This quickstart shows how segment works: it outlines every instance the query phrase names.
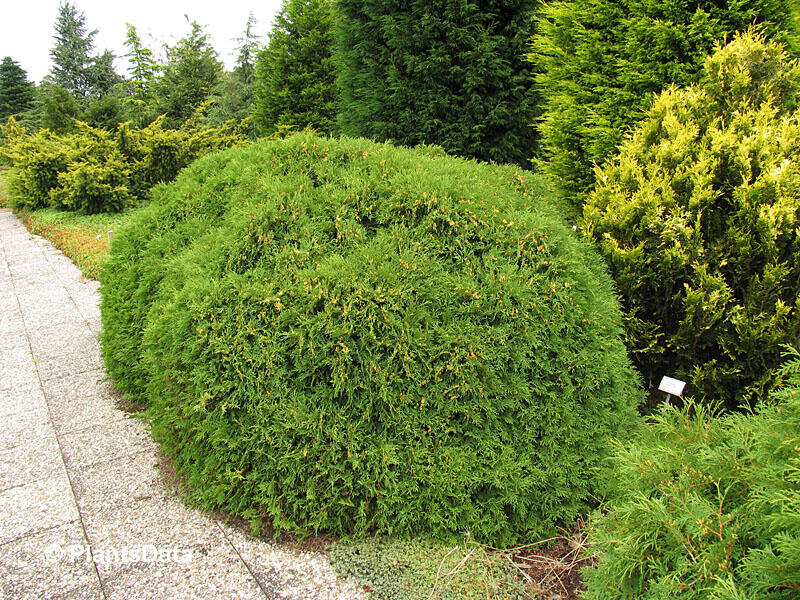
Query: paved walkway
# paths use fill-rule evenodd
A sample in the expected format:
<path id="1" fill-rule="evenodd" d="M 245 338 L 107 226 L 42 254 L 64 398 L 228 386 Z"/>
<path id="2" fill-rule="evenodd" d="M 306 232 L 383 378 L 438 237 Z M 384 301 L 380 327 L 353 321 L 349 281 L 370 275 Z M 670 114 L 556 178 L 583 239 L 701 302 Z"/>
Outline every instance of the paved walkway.
<path id="1" fill-rule="evenodd" d="M 105 378 L 97 336 L 100 326 L 98 282 L 83 279 L 77 268 L 46 241 L 30 234 L 10 211 L 0 210 L 0 599 L 45 598 L 107 599 L 252 598 L 358 598 L 357 586 L 350 581 L 338 585 L 326 558 L 320 555 L 296 552 L 251 538 L 233 528 L 183 504 L 164 485 L 156 468 L 157 454 L 146 424 L 116 408 L 117 396 Z"/>

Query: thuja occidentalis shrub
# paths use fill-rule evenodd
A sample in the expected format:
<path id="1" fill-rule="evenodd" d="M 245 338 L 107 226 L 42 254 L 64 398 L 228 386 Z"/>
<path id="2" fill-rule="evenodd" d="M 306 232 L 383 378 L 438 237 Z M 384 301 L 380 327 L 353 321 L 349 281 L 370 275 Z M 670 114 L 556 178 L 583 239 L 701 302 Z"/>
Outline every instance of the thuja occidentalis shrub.
<path id="1" fill-rule="evenodd" d="M 592 551 L 599 554 L 598 568 L 585 570 L 586 600 L 652 600 L 675 597 L 687 600 L 792 600 L 800 596 L 800 355 L 789 349 L 787 362 L 778 372 L 779 383 L 768 403 L 762 403 L 754 413 L 713 416 L 706 402 L 691 402 L 681 409 L 666 404 L 632 443 L 618 445 L 605 473 L 610 484 L 608 503 L 592 522 L 589 538 Z"/>
<path id="2" fill-rule="evenodd" d="M 594 488 L 592 474 L 611 435 L 623 435 L 635 422 L 640 389 L 621 342 L 621 314 L 605 268 L 596 253 L 554 215 L 541 180 L 512 167 L 492 166 L 450 157 L 437 148 L 405 149 L 359 140 L 331 140 L 304 133 L 279 141 L 269 140 L 199 159 L 172 184 L 157 189 L 150 207 L 116 237 L 102 283 L 103 351 L 109 373 L 128 398 L 147 404 L 153 430 L 197 504 L 297 532 L 424 534 L 445 538 L 468 530 L 477 540 L 501 544 L 533 539 L 586 509 Z"/>
<path id="3" fill-rule="evenodd" d="M 738 35 L 706 60 L 702 85 L 673 88 L 657 96 L 647 116 L 619 149 L 619 155 L 597 170 L 597 185 L 585 203 L 582 229 L 607 260 L 621 296 L 625 314 L 626 344 L 649 389 L 655 389 L 663 374 L 672 374 L 689 382 L 689 389 L 711 405 L 722 401 L 729 408 L 752 406 L 768 395 L 782 345 L 799 342 L 800 242 L 797 225 L 800 212 L 800 111 L 796 108 L 800 83 L 800 64 L 789 58 L 782 46 L 752 32 Z"/>

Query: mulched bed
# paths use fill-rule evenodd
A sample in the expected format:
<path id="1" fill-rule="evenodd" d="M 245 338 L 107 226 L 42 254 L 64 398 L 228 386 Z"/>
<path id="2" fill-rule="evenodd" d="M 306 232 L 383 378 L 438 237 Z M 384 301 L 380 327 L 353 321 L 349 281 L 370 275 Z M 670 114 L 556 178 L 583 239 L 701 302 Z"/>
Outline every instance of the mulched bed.
<path id="1" fill-rule="evenodd" d="M 563 537 L 553 538 L 517 548 L 512 551 L 513 562 L 527 585 L 527 591 L 531 597 L 543 600 L 578 600 L 585 587 L 579 570 L 595 565 L 595 558 L 586 552 L 586 536 L 583 522 L 579 521 L 574 530 Z"/>

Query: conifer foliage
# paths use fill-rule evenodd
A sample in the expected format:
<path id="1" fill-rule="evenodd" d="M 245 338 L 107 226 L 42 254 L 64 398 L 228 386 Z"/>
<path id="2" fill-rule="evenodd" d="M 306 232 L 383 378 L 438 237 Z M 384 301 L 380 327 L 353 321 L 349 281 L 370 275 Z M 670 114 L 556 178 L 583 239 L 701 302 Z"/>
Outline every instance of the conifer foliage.
<path id="1" fill-rule="evenodd" d="M 657 97 L 645 119 L 619 150 L 619 156 L 597 171 L 597 184 L 585 205 L 583 229 L 596 242 L 611 268 L 626 309 L 628 346 L 651 387 L 665 374 L 675 374 L 687 380 L 710 401 L 723 401 L 732 407 L 764 396 L 779 360 L 781 344 L 798 342 L 800 327 L 800 238 L 797 231 L 800 208 L 800 113 L 797 109 L 800 70 L 779 45 L 749 33 L 737 37 L 707 60 L 701 85 L 670 89 Z"/>
<path id="2" fill-rule="evenodd" d="M 103 96 L 116 84 L 122 81 L 113 68 L 113 54 L 107 50 L 99 55 L 93 55 L 94 39 L 98 30 L 87 31 L 86 18 L 71 2 L 64 2 L 59 5 L 59 13 L 55 26 L 55 44 L 50 53 L 53 63 L 51 75 L 54 82 L 75 96 L 79 101 L 91 97 L 98 98 Z"/>
<path id="3" fill-rule="evenodd" d="M 339 122 L 343 134 L 408 145 L 433 143 L 456 155 L 526 166 L 536 152 L 536 139 L 532 124 L 537 116 L 537 104 L 532 87 L 532 69 L 523 58 L 528 37 L 533 33 L 533 15 L 539 0 L 490 1 L 458 0 L 412 1 L 368 0 L 340 0 L 338 26 L 339 81 L 342 95 Z"/>
<path id="4" fill-rule="evenodd" d="M 27 80 L 27 73 L 10 57 L 5 57 L 0 64 L 0 121 L 4 120 L 9 116 L 22 112 L 30 108 L 33 104 L 35 96 L 35 89 L 33 84 Z"/>
<path id="5" fill-rule="evenodd" d="M 135 26 L 126 22 L 127 33 L 125 44 L 129 51 L 126 55 L 129 59 L 131 65 L 129 69 L 130 75 L 128 82 L 133 96 L 143 102 L 149 99 L 152 86 L 161 68 L 155 59 L 153 51 L 144 45 Z"/>
<path id="6" fill-rule="evenodd" d="M 53 61 L 52 78 L 55 83 L 79 98 L 86 96 L 90 92 L 89 73 L 92 62 L 91 54 L 94 48 L 94 39 L 98 30 L 87 31 L 85 15 L 69 2 L 64 2 L 59 5 L 59 15 L 55 24 L 55 44 L 50 53 Z"/>
<path id="7" fill-rule="evenodd" d="M 148 404 L 153 430 L 200 504 L 300 532 L 428 534 L 447 538 L 468 530 L 476 539 L 501 544 L 536 538 L 585 509 L 593 491 L 593 471 L 611 435 L 622 434 L 634 423 L 639 393 L 621 341 L 618 305 L 600 258 L 557 218 L 544 200 L 542 180 L 511 167 L 497 167 L 449 157 L 436 147 L 412 150 L 360 140 L 320 138 L 304 133 L 279 141 L 268 140 L 203 158 L 184 171 L 175 183 L 158 191 L 148 209 L 116 237 L 102 286 L 103 352 L 107 368 L 124 394 Z"/>
<path id="8" fill-rule="evenodd" d="M 261 134 L 268 134 L 282 127 L 301 129 L 310 126 L 320 133 L 332 133 L 336 119 L 337 97 L 333 59 L 333 27 L 334 15 L 333 0 L 285 0 L 270 34 L 268 46 L 260 53 L 257 66 L 254 119 Z"/>
<path id="9" fill-rule="evenodd" d="M 547 168 L 564 195 L 576 208 L 580 208 L 594 180 L 593 167 L 611 155 L 630 127 L 641 118 L 652 102 L 653 96 L 671 84 L 686 85 L 696 81 L 704 60 L 718 40 L 730 39 L 733 32 L 746 30 L 756 22 L 774 41 L 793 39 L 797 7 L 794 0 L 766 0 L 754 1 L 712 0 L 657 2 L 646 0 L 573 0 L 549 2 L 543 8 L 537 36 L 533 39 L 530 57 L 538 74 L 536 78 L 544 105 L 539 125 Z"/>
<path id="10" fill-rule="evenodd" d="M 135 129 L 128 123 L 121 124 L 112 131 L 93 127 L 62 114 L 70 123 L 70 132 L 57 132 L 47 129 L 30 132 L 19 126 L 13 118 L 0 131 L 3 141 L 0 151 L 0 160 L 11 168 L 3 176 L 9 181 L 8 191 L 11 206 L 16 209 L 26 208 L 33 209 L 49 206 L 87 213 L 119 211 L 133 203 L 147 199 L 151 188 L 159 183 L 173 180 L 181 169 L 200 156 L 219 149 L 243 143 L 241 127 L 232 122 L 215 128 L 197 123 L 203 115 L 198 115 L 179 130 L 163 130 L 161 117 L 144 129 Z M 61 98 L 75 102 L 69 93 L 57 86 Z"/>
<path id="11" fill-rule="evenodd" d="M 789 360 L 779 373 L 783 385 L 753 414 L 710 415 L 708 409 L 692 403 L 682 411 L 666 406 L 647 427 L 641 428 L 632 444 L 619 444 L 606 470 L 610 496 L 602 515 L 596 514 L 590 529 L 591 550 L 599 554 L 599 568 L 584 570 L 587 585 L 586 600 L 660 600 L 670 598 L 689 600 L 796 600 L 800 591 L 800 355 L 789 349 Z"/>
<path id="12" fill-rule="evenodd" d="M 166 125 L 176 127 L 189 118 L 211 95 L 218 82 L 223 69 L 222 63 L 218 60 L 218 56 L 202 26 L 195 21 L 191 21 L 189 34 L 182 38 L 174 45 L 167 48 L 167 63 L 163 68 L 163 74 L 155 83 L 155 106 L 158 112 L 166 115 Z"/>

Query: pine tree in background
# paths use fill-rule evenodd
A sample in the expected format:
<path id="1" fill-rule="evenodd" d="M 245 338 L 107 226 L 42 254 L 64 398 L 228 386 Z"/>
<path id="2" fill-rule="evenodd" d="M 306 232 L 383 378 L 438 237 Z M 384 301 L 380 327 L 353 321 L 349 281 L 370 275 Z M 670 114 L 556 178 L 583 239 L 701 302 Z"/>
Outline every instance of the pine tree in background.
<path id="1" fill-rule="evenodd" d="M 59 7 L 59 14 L 55 26 L 55 44 L 50 53 L 53 63 L 51 74 L 53 82 L 60 86 L 78 98 L 88 96 L 90 89 L 90 83 L 88 73 L 93 61 L 91 54 L 94 47 L 94 40 L 97 30 L 87 31 L 84 14 L 78 12 L 77 8 L 69 2 L 64 2 Z"/>
<path id="2" fill-rule="evenodd" d="M 189 35 L 178 41 L 176 45 L 167 48 L 167 61 L 162 76 L 155 85 L 155 106 L 158 112 L 166 115 L 166 124 L 171 127 L 176 127 L 191 116 L 199 106 L 209 98 L 218 82 L 223 69 L 216 50 L 212 47 L 208 36 L 197 22 L 192 21 Z"/>
<path id="3" fill-rule="evenodd" d="M 526 166 L 537 151 L 536 135 L 531 125 L 537 117 L 537 105 L 532 80 L 532 66 L 523 59 L 528 38 L 534 33 L 534 14 L 540 2 L 536 0 L 497 1 L 451 0 L 406 1 L 374 0 L 340 0 L 337 32 L 340 69 L 341 107 L 339 122 L 343 134 L 393 141 L 406 145 L 433 143 L 454 154 L 502 163 L 510 162 Z"/>
<path id="4" fill-rule="evenodd" d="M 208 114 L 208 123 L 216 127 L 229 120 L 242 121 L 249 119 L 246 127 L 249 138 L 256 138 L 257 132 L 251 118 L 254 110 L 254 100 L 256 80 L 255 75 L 256 61 L 261 45 L 259 37 L 255 33 L 254 29 L 257 23 L 256 19 L 251 12 L 248 18 L 243 37 L 237 39 L 239 44 L 236 64 L 232 72 L 223 72 L 212 96 L 214 103 Z"/>
<path id="5" fill-rule="evenodd" d="M 27 80 L 27 73 L 10 57 L 5 57 L 0 64 L 0 121 L 4 121 L 9 116 L 18 114 L 31 108 L 35 98 L 35 86 Z"/>
<path id="6" fill-rule="evenodd" d="M 76 7 L 68 1 L 59 5 L 59 15 L 55 24 L 55 44 L 50 53 L 53 64 L 51 75 L 52 82 L 69 92 L 78 100 L 80 106 L 86 106 L 89 101 L 103 97 L 116 85 L 122 82 L 122 78 L 116 73 L 113 67 L 114 56 L 108 49 L 99 55 L 93 55 L 94 39 L 98 30 L 87 31 L 85 13 L 79 13 Z"/>
<path id="7" fill-rule="evenodd" d="M 100 98 L 107 94 L 117 85 L 123 82 L 123 78 L 114 70 L 113 63 L 115 55 L 107 50 L 100 55 L 94 57 L 91 64 L 87 70 L 87 80 L 89 93 L 92 98 Z"/>
<path id="8" fill-rule="evenodd" d="M 243 37 L 236 40 L 239 44 L 236 65 L 234 72 L 242 83 L 249 85 L 253 83 L 255 79 L 256 60 L 261 47 L 260 37 L 255 34 L 254 29 L 257 24 L 256 18 L 251 11 L 248 17 Z"/>
<path id="9" fill-rule="evenodd" d="M 762 0 L 758 1 L 710 0 L 655 2 L 649 0 L 571 0 L 545 4 L 529 58 L 538 74 L 536 78 L 543 102 L 543 113 L 539 126 L 547 168 L 567 200 L 578 210 L 594 181 L 593 166 L 602 163 L 622 140 L 630 126 L 643 116 L 655 94 L 673 83 L 684 86 L 695 81 L 704 61 L 716 42 L 758 23 L 764 32 L 777 41 L 794 41 L 795 0 Z"/>
<path id="10" fill-rule="evenodd" d="M 321 133 L 332 133 L 336 118 L 336 100 L 335 69 L 333 63 L 333 32 L 334 10 L 332 0 L 285 0 L 282 9 L 270 34 L 268 46 L 259 54 L 256 77 L 256 96 L 254 118 L 258 129 L 263 133 L 270 133 L 279 127 L 287 125 L 300 130 L 309 125 Z"/>
<path id="11" fill-rule="evenodd" d="M 155 87 L 159 75 L 163 67 L 158 63 L 152 50 L 144 45 L 135 26 L 126 23 L 127 32 L 125 41 L 125 45 L 128 51 L 125 55 L 129 62 L 128 71 L 129 76 L 124 87 L 124 94 L 119 100 L 127 120 L 140 127 L 146 126 L 159 116 L 154 103 Z"/>

